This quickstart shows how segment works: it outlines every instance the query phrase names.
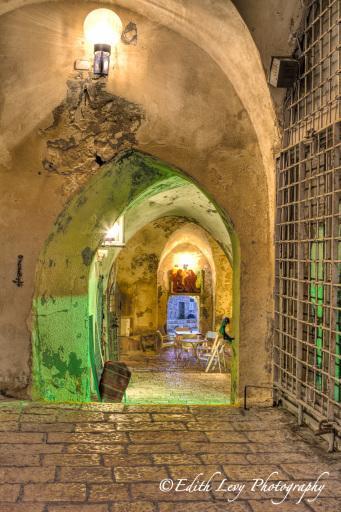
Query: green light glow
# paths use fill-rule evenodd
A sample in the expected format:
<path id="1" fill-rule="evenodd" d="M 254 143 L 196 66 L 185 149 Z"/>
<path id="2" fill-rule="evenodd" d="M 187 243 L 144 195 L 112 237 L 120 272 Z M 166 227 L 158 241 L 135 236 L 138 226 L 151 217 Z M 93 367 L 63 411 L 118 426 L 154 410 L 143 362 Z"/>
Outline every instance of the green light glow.
<path id="1" fill-rule="evenodd" d="M 315 315 L 317 325 L 315 338 L 316 352 L 316 364 L 317 368 L 322 369 L 323 363 L 323 327 L 322 329 L 323 321 L 323 309 L 324 291 L 323 284 L 319 284 L 319 281 L 323 282 L 324 276 L 324 270 L 323 266 L 324 256 L 324 244 L 323 240 L 324 234 L 324 225 L 320 224 L 319 227 L 318 237 L 322 241 L 313 242 L 311 246 L 311 280 L 316 281 L 310 285 L 310 299 L 313 304 L 312 309 L 313 315 Z M 322 390 L 322 374 L 318 371 L 316 374 L 316 385 L 317 389 Z"/>

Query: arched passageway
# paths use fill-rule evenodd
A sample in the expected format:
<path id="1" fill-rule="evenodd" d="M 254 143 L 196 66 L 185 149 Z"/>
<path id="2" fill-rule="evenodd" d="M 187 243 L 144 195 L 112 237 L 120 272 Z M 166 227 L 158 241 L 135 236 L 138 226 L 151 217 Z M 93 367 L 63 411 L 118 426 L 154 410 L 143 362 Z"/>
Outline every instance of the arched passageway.
<path id="1" fill-rule="evenodd" d="M 219 366 L 218 361 L 205 372 L 209 362 L 204 358 L 214 340 L 204 342 L 208 332 L 217 332 L 224 317 L 232 313 L 232 269 L 227 255 L 217 241 L 193 219 L 196 215 L 204 221 L 205 217 L 214 216 L 216 228 L 220 222 L 213 204 L 200 215 L 201 207 L 209 201 L 192 183 L 172 189 L 172 202 L 164 191 L 152 197 L 143 207 L 146 213 L 151 209 L 149 202 L 171 208 L 172 216 L 162 216 L 148 223 L 129 239 L 114 262 L 109 280 L 109 287 L 115 284 L 115 293 L 120 297 L 113 308 L 111 300 L 110 315 L 115 321 L 108 324 L 119 324 L 120 335 L 114 352 L 119 353 L 119 359 L 127 364 L 132 372 L 132 377 L 124 400 L 129 404 L 153 403 L 202 404 L 229 404 L 231 383 L 230 374 L 231 357 L 226 356 L 226 366 Z M 223 225 L 225 232 L 225 245 L 231 250 L 229 237 Z M 101 275 L 104 269 L 101 262 L 96 274 Z M 186 332 L 179 340 L 178 333 L 180 329 Z M 193 218 L 184 217 L 186 210 Z M 182 340 L 190 338 L 194 341 L 189 343 Z M 199 350 L 205 346 L 205 354 Z M 159 215 L 157 206 L 154 215 Z M 184 209 L 178 209 L 181 202 Z M 223 242 L 222 231 L 219 236 Z M 229 349 L 227 342 L 225 348 Z"/>
<path id="2" fill-rule="evenodd" d="M 127 240 L 150 220 L 157 219 L 166 213 L 181 214 L 201 224 L 218 240 L 228 256 L 232 257 L 234 268 L 234 332 L 238 338 L 239 271 L 238 241 L 226 214 L 219 209 L 180 171 L 150 157 L 137 152 L 130 152 L 122 155 L 106 166 L 69 204 L 56 221 L 54 232 L 50 234 L 40 258 L 37 274 L 34 308 L 35 323 L 33 337 L 34 393 L 36 397 L 52 400 L 90 400 L 93 392 L 90 368 L 99 373 L 103 362 L 99 356 L 99 345 L 89 311 L 94 317 L 110 276 L 112 265 L 120 252 L 116 247 L 107 256 L 99 274 L 96 270 L 97 250 L 103 240 L 105 228 L 121 215 L 125 214 Z M 232 372 L 233 388 L 237 390 L 238 374 L 238 343 L 233 348 Z M 97 326 L 103 320 L 97 316 Z M 169 194 L 173 194 L 173 200 L 169 201 Z M 237 398 L 232 391 L 232 401 Z"/>

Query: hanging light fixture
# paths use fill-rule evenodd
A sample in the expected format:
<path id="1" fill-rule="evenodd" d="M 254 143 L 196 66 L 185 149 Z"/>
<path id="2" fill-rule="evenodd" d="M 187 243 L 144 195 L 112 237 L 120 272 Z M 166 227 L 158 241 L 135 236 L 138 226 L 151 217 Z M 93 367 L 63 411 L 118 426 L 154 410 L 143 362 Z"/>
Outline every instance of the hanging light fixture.
<path id="1" fill-rule="evenodd" d="M 122 23 L 118 15 L 110 9 L 101 8 L 90 12 L 85 19 L 84 24 L 84 34 L 87 42 L 94 45 L 94 60 L 93 71 L 96 76 L 107 76 L 109 72 L 110 57 L 112 48 L 116 46 L 120 40 L 123 28 Z"/>

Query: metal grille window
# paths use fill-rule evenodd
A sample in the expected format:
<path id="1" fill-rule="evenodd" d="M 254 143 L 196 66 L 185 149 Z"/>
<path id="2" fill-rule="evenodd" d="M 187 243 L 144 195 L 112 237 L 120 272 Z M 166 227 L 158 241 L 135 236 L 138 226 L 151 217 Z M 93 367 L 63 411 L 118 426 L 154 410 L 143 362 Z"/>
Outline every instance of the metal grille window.
<path id="1" fill-rule="evenodd" d="M 338 73 L 340 69 L 339 52 L 339 32 L 340 0 L 315 0 L 308 5 L 304 23 L 304 34 L 300 41 L 298 50 L 300 66 L 300 76 L 288 96 L 285 111 L 284 147 L 297 143 L 306 137 L 307 133 L 313 130 L 317 131 L 331 124 L 338 116 L 339 78 Z"/>
<path id="2" fill-rule="evenodd" d="M 340 2 L 332 0 L 315 0 L 307 6 L 303 31 L 298 50 L 300 65 L 300 76 L 292 89 L 288 92 L 285 104 L 285 119 L 283 148 L 277 160 L 276 270 L 274 370 L 275 387 L 305 409 L 318 420 L 324 419 L 335 420 L 341 425 L 341 335 L 340 331 L 341 315 L 341 242 L 340 218 L 341 208 L 340 185 L 340 138 L 339 105 L 340 37 L 339 30 Z"/>

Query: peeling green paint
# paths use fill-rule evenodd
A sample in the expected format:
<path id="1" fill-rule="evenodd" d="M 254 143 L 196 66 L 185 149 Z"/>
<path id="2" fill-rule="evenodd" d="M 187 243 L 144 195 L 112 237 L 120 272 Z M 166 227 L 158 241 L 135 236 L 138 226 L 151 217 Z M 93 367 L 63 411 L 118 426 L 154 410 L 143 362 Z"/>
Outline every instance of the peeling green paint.
<path id="1" fill-rule="evenodd" d="M 86 314 L 87 296 L 77 298 L 76 302 L 74 297 L 58 297 L 53 300 L 48 298 L 43 302 L 39 300 L 35 300 L 33 308 L 36 320 L 33 335 L 33 397 L 56 401 L 74 401 L 90 399 L 88 350 L 87 341 L 77 329 L 77 325 L 82 325 L 86 319 L 82 315 Z"/>

